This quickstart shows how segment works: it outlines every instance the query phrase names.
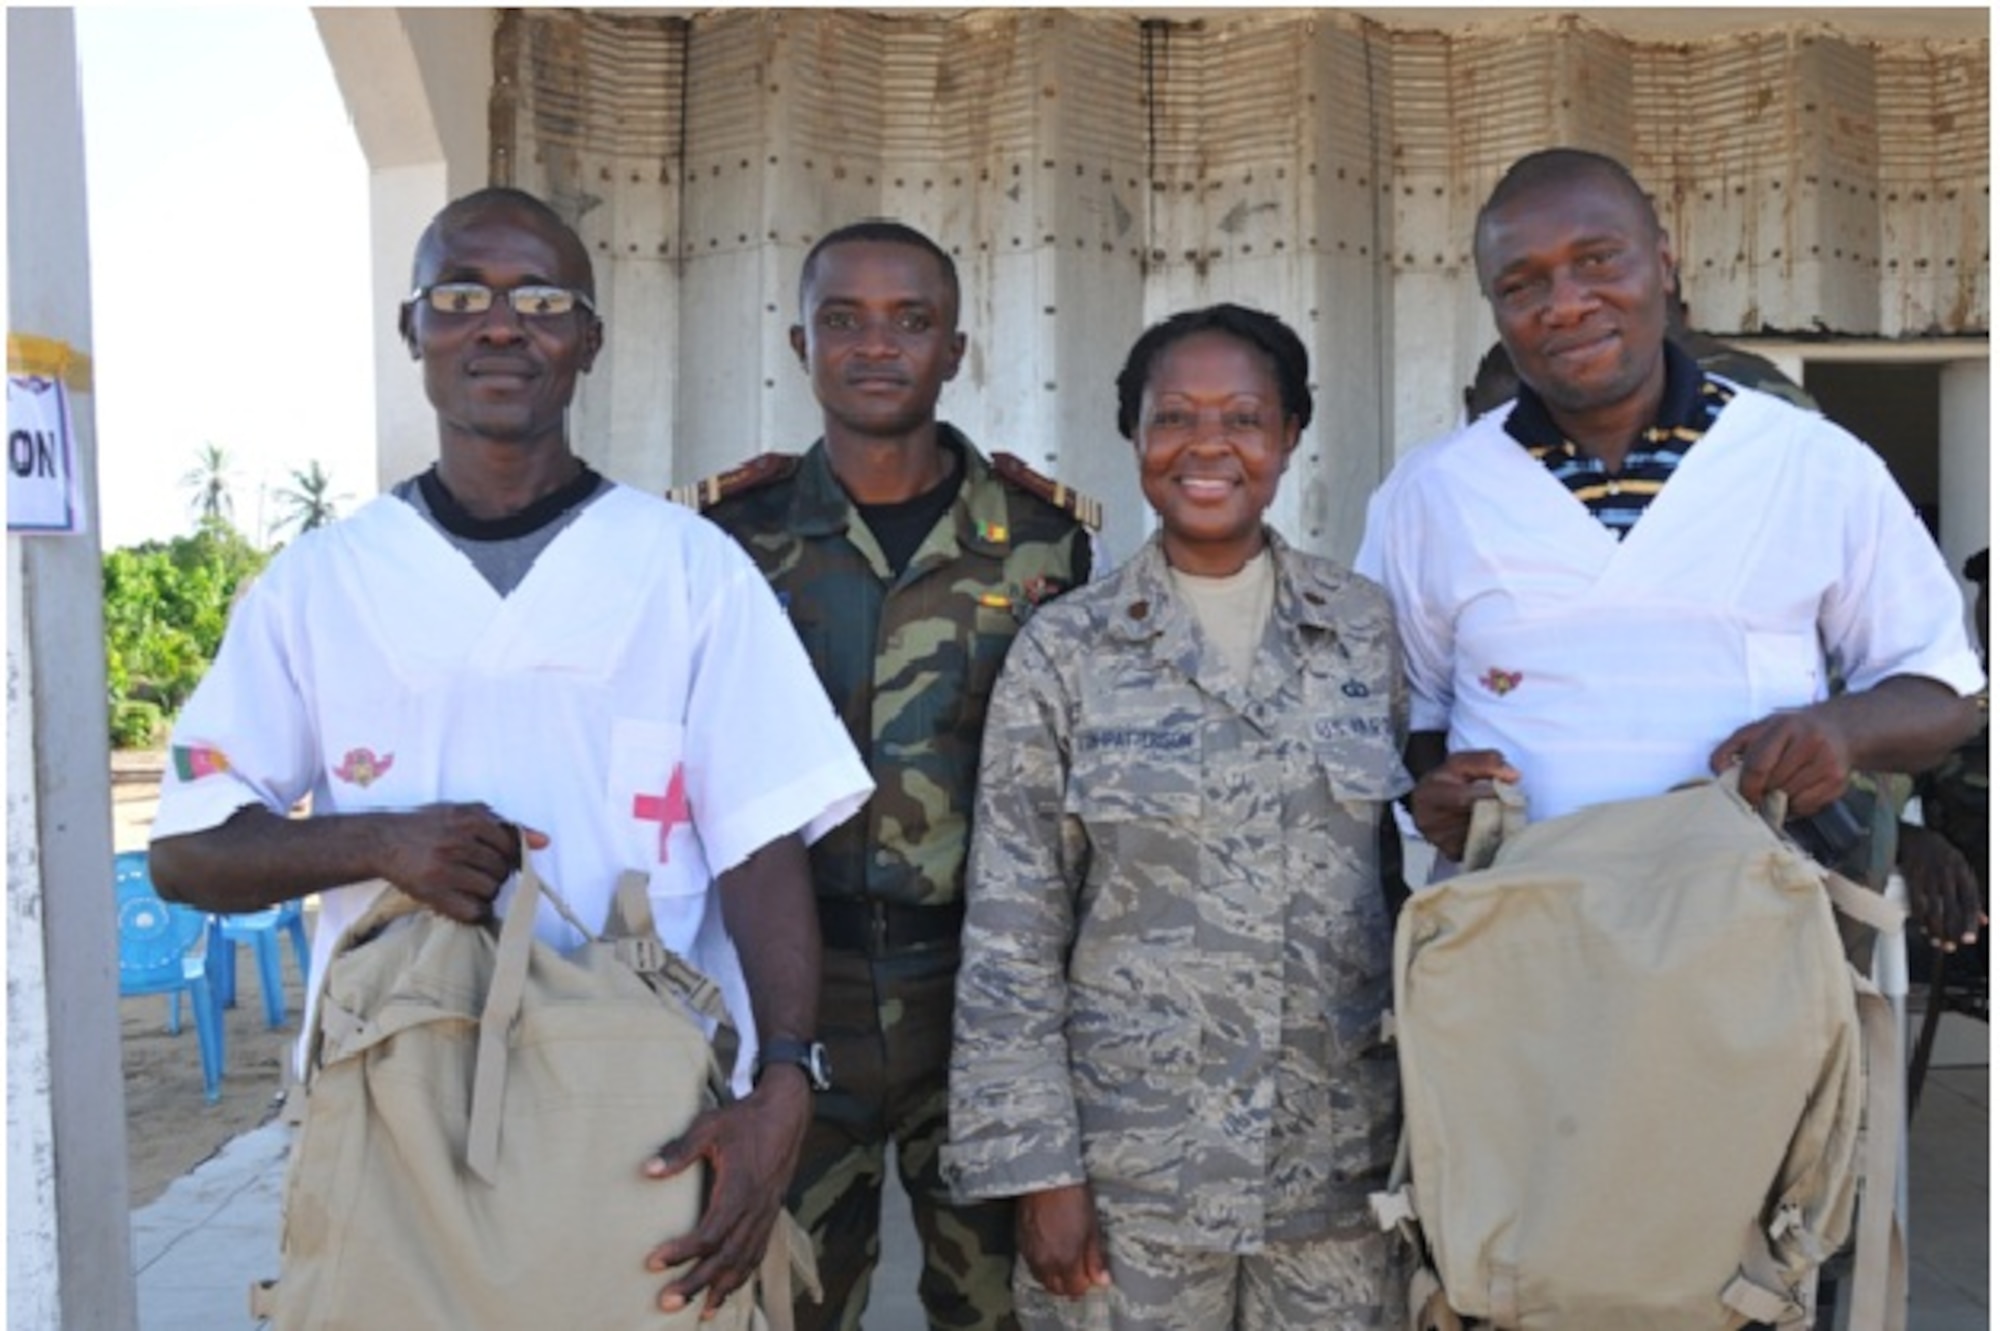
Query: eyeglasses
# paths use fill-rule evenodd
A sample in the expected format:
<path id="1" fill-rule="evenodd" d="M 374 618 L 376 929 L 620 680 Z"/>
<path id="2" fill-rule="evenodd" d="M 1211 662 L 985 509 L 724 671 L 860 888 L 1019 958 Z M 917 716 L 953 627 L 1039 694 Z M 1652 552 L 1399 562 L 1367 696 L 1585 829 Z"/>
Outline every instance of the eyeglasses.
<path id="1" fill-rule="evenodd" d="M 533 284 L 518 286 L 502 292 L 481 283 L 460 281 L 438 283 L 415 289 L 408 298 L 412 304 L 423 300 L 434 313 L 449 316 L 477 316 L 489 311 L 496 297 L 504 297 L 514 312 L 524 318 L 558 318 L 580 307 L 594 316 L 595 306 L 583 292 L 558 286 Z"/>

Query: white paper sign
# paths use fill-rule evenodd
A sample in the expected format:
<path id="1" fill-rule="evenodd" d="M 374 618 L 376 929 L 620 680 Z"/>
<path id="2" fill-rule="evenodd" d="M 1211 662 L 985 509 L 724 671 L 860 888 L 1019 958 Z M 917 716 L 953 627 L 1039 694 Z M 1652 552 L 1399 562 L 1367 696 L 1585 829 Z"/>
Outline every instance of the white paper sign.
<path id="1" fill-rule="evenodd" d="M 60 378 L 10 373 L 8 384 L 8 531 L 13 532 L 74 533 L 81 529 L 83 513 L 71 434 L 68 390 Z"/>

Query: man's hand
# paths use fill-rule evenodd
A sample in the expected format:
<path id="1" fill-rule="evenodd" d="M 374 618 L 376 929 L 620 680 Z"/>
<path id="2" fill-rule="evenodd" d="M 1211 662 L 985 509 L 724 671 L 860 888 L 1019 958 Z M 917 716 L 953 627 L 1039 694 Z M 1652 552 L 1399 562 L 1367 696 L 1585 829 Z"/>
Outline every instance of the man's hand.
<path id="1" fill-rule="evenodd" d="M 1908 888 L 1911 916 L 1934 947 L 1944 952 L 1954 952 L 1958 946 L 1976 943 L 1980 927 L 1987 923 L 1975 870 L 1960 851 L 1939 833 L 1923 826 L 1905 823 L 1899 827 L 1897 862 Z"/>
<path id="2" fill-rule="evenodd" d="M 1734 761 L 1743 763 L 1741 795 L 1756 808 L 1775 790 L 1788 797 L 1788 815 L 1805 817 L 1818 812 L 1844 794 L 1852 771 L 1920 772 L 1934 767 L 1956 746 L 1976 731 L 1981 721 L 1977 705 L 1934 679 L 1897 674 L 1868 689 L 1844 693 L 1810 706 L 1779 712 L 1738 729 L 1715 748 L 1710 759 L 1711 770 L 1720 774 Z"/>
<path id="3" fill-rule="evenodd" d="M 1496 750 L 1467 750 L 1450 754 L 1426 772 L 1411 793 L 1410 812 L 1419 832 L 1444 856 L 1454 862 L 1462 861 L 1474 803 L 1494 795 L 1496 782 L 1517 782 L 1521 774 Z"/>
<path id="4" fill-rule="evenodd" d="M 649 1178 L 669 1178 L 700 1162 L 708 1163 L 712 1185 L 698 1225 L 690 1234 L 656 1246 L 646 1257 L 647 1269 L 661 1272 L 690 1260 L 694 1264 L 663 1289 L 658 1302 L 662 1311 L 675 1312 L 705 1290 L 704 1319 L 719 1311 L 724 1300 L 755 1275 L 781 1210 L 811 1115 L 810 1094 L 802 1069 L 776 1063 L 764 1071 L 750 1097 L 702 1114 L 679 1139 L 666 1144 L 643 1168 Z"/>
<path id="5" fill-rule="evenodd" d="M 1021 1195 L 1017 1200 L 1016 1218 L 1018 1249 L 1036 1280 L 1048 1291 L 1061 1297 L 1080 1298 L 1094 1288 L 1108 1288 L 1112 1282 L 1102 1251 L 1102 1238 L 1088 1184 L 1072 1184 Z"/>
<path id="6" fill-rule="evenodd" d="M 1787 798 L 1787 817 L 1808 816 L 1825 808 L 1846 793 L 1852 769 L 1852 753 L 1846 732 L 1834 713 L 1820 705 L 1777 713 L 1738 729 L 1716 746 L 1710 757 L 1711 770 L 1719 774 L 1738 761 L 1742 766 L 1739 792 L 1753 808 L 1761 808 L 1769 793 L 1782 792 Z"/>
<path id="7" fill-rule="evenodd" d="M 380 875 L 433 911 L 459 922 L 472 923 L 488 918 L 501 885 L 520 865 L 522 835 L 534 850 L 548 845 L 547 835 L 509 823 L 483 803 L 429 805 L 378 821 Z"/>

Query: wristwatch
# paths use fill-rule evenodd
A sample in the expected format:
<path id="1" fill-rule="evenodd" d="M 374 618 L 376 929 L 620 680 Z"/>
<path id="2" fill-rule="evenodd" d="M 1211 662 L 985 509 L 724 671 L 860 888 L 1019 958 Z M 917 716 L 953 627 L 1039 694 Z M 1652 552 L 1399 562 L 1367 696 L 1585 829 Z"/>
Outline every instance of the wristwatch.
<path id="1" fill-rule="evenodd" d="M 831 1067 L 825 1047 L 821 1042 L 775 1039 L 762 1044 L 758 1052 L 753 1083 L 765 1067 L 775 1064 L 792 1064 L 804 1071 L 810 1090 L 824 1093 L 832 1088 Z"/>

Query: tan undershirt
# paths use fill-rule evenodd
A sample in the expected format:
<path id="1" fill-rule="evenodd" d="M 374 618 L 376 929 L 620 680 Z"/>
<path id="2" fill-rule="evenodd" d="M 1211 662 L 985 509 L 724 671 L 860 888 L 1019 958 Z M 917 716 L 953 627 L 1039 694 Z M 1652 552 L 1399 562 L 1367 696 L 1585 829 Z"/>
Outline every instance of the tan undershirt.
<path id="1" fill-rule="evenodd" d="M 1205 636 L 1216 645 L 1234 682 L 1245 683 L 1275 602 L 1275 570 L 1268 548 L 1247 562 L 1237 573 L 1220 577 L 1206 577 L 1169 569 L 1177 591 L 1189 605 Z"/>

